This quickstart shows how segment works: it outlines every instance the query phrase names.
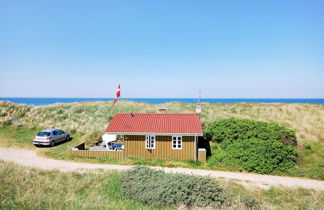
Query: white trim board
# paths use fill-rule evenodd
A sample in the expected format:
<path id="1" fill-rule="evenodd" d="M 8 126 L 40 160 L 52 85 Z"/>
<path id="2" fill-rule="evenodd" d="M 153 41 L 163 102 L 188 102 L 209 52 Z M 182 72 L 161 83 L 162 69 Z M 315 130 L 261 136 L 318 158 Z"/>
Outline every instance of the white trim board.
<path id="1" fill-rule="evenodd" d="M 176 135 L 181 136 L 203 136 L 203 133 L 159 133 L 143 132 L 104 132 L 109 134 L 124 135 L 147 135 L 164 136 L 178 136 Z"/>

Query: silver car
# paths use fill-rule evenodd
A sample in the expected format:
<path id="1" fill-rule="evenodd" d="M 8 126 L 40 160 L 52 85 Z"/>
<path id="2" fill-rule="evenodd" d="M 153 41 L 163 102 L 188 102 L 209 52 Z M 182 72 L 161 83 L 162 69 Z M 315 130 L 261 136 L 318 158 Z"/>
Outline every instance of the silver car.
<path id="1" fill-rule="evenodd" d="M 70 133 L 57 129 L 49 128 L 39 132 L 34 138 L 33 143 L 35 146 L 44 145 L 50 146 L 52 147 L 57 143 L 62 141 L 66 141 L 70 140 Z"/>

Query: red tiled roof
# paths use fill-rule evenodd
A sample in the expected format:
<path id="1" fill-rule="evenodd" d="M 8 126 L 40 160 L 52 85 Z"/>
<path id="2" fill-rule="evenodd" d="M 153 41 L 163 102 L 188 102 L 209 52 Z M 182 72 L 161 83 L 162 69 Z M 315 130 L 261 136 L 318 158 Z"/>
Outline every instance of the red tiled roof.
<path id="1" fill-rule="evenodd" d="M 174 133 L 185 134 L 197 134 L 201 135 L 202 133 L 201 123 L 199 117 L 195 114 L 147 114 L 135 113 L 132 115 L 129 113 L 122 113 L 120 114 L 116 114 L 106 129 L 106 132 L 117 133 L 162 133 L 166 134 L 169 133 L 176 134 Z"/>

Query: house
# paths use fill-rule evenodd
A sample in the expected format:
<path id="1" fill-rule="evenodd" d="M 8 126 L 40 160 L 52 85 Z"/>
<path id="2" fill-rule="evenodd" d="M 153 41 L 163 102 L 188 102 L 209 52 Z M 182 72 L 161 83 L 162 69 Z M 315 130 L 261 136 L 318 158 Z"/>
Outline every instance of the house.
<path id="1" fill-rule="evenodd" d="M 137 157 L 150 158 L 169 159 L 192 160 L 197 160 L 199 157 L 197 145 L 198 137 L 203 135 L 201 124 L 198 114 L 178 114 L 166 113 L 163 110 L 159 113 L 120 113 L 116 114 L 105 130 L 106 134 L 121 136 L 124 142 L 123 157 Z M 202 161 L 204 161 L 206 157 L 205 151 L 200 150 L 204 156 Z"/>

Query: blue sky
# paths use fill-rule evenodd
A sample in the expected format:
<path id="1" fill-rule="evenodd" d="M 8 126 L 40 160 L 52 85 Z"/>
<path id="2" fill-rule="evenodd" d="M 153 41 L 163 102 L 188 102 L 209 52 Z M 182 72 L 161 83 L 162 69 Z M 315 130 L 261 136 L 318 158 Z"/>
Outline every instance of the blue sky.
<path id="1" fill-rule="evenodd" d="M 114 97 L 116 86 L 121 83 L 122 97 L 197 97 L 199 88 L 202 90 L 202 97 L 219 98 L 324 98 L 324 1 L 301 0 L 283 1 L 204 1 L 172 0 L 88 1 L 84 0 L 26 1 L 0 1 L 0 97 Z"/>

